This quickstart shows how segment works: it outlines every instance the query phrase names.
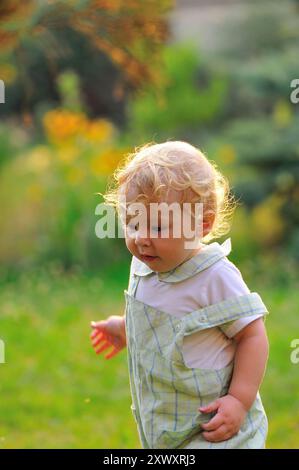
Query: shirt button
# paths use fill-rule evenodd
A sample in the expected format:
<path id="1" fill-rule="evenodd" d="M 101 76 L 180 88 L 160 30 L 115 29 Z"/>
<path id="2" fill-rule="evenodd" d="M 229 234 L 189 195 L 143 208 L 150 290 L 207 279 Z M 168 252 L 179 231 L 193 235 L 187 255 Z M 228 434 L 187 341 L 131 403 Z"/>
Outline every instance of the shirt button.
<path id="1" fill-rule="evenodd" d="M 180 330 L 181 326 L 181 323 L 178 323 L 176 326 L 176 330 Z"/>

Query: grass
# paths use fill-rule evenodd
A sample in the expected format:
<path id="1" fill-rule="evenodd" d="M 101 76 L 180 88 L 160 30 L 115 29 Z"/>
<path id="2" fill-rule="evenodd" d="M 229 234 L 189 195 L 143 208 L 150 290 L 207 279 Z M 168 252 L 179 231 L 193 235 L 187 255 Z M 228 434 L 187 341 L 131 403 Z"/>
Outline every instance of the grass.
<path id="1" fill-rule="evenodd" d="M 128 266 L 121 268 L 112 268 L 104 274 L 88 275 L 79 271 L 65 276 L 58 269 L 41 270 L 25 274 L 12 281 L 2 282 L 0 286 L 0 337 L 5 343 L 6 364 L 0 364 L 0 448 L 140 448 L 139 438 L 130 409 L 131 399 L 125 350 L 108 362 L 103 355 L 97 357 L 89 344 L 90 320 L 105 318 L 112 314 L 123 314 L 124 303 L 123 291 L 127 286 Z M 266 322 L 271 348 L 267 372 L 260 391 L 269 421 L 268 448 L 299 448 L 299 366 L 290 362 L 291 340 L 299 336 L 298 319 L 298 286 L 294 281 L 274 285 L 263 282 L 263 275 L 251 278 L 250 287 L 260 293 L 270 312 Z"/>

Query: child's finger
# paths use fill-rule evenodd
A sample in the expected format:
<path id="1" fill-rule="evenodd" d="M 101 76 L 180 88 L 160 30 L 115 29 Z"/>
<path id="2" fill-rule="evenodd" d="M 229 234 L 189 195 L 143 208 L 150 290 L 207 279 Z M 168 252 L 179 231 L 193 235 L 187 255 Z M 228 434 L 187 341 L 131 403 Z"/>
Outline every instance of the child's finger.
<path id="1" fill-rule="evenodd" d="M 104 333 L 105 332 L 95 329 L 97 330 L 94 330 L 90 335 L 90 337 L 93 341 L 93 339 L 103 335 Z"/>
<path id="2" fill-rule="evenodd" d="M 97 337 L 95 341 L 92 341 L 92 346 L 94 349 L 98 349 L 100 346 L 104 344 L 104 342 L 109 343 L 109 342 L 106 337 L 101 337 L 98 341 Z"/>
<path id="3" fill-rule="evenodd" d="M 218 413 L 207 423 L 205 423 L 201 424 L 201 427 L 206 431 L 214 431 L 218 428 L 223 424 L 224 424 L 224 420 L 222 416 Z"/>
<path id="4" fill-rule="evenodd" d="M 114 347 L 112 351 L 107 355 L 106 354 L 105 359 L 109 359 L 114 356 L 120 351 Z"/>
<path id="5" fill-rule="evenodd" d="M 203 406 L 199 407 L 199 411 L 204 412 L 202 413 L 207 413 L 218 410 L 219 406 L 220 406 L 220 402 L 217 400 L 213 402 L 206 406 Z"/>
<path id="6" fill-rule="evenodd" d="M 99 335 L 103 334 L 102 333 L 100 330 L 96 329 L 94 330 L 90 333 L 91 340 L 92 339 L 98 336 Z"/>
<path id="7" fill-rule="evenodd" d="M 92 320 L 90 324 L 93 329 L 100 328 L 105 328 L 107 322 L 105 321 L 107 320 L 104 320 L 100 321 L 97 322 L 93 321 Z"/>
<path id="8" fill-rule="evenodd" d="M 92 346 L 95 347 L 104 340 L 106 339 L 102 336 L 98 338 L 97 336 L 93 341 L 92 339 Z"/>
<path id="9" fill-rule="evenodd" d="M 208 432 L 203 432 L 202 434 L 204 438 L 208 441 L 213 442 L 220 442 L 224 440 L 226 440 L 230 437 L 230 433 L 228 431 L 226 426 L 225 425 L 221 425 L 217 430 Z"/>
<path id="10" fill-rule="evenodd" d="M 103 351 L 109 348 L 110 346 L 111 348 L 111 343 L 105 342 L 100 348 L 96 349 L 96 354 L 98 354 Z"/>

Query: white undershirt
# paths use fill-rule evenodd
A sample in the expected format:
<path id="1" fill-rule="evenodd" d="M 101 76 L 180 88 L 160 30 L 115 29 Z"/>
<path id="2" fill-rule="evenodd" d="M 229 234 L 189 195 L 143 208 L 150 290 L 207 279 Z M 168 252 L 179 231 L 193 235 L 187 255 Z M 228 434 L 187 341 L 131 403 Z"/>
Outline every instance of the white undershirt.
<path id="1" fill-rule="evenodd" d="M 238 296 L 250 293 L 250 291 L 245 283 L 239 270 L 231 261 L 224 257 L 206 269 L 187 279 L 177 283 L 163 282 L 159 280 L 158 275 L 154 272 L 148 275 L 141 276 L 135 294 L 136 299 L 157 309 L 181 318 L 187 313 L 227 299 L 231 297 Z M 183 355 L 186 365 L 190 367 L 208 369 L 206 368 L 219 369 L 226 366 L 233 360 L 236 346 L 233 336 L 252 321 L 264 315 L 260 314 L 241 318 L 219 326 L 206 329 L 184 337 L 183 345 Z"/>

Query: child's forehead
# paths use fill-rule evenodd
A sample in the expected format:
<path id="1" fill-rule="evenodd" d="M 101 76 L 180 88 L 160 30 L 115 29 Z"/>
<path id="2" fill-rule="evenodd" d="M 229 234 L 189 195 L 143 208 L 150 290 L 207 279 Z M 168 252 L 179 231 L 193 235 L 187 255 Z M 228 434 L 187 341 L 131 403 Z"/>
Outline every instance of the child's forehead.
<path id="1" fill-rule="evenodd" d="M 150 222 L 169 223 L 178 222 L 182 216 L 182 211 L 186 211 L 190 214 L 190 204 L 184 204 L 187 202 L 191 202 L 195 193 L 191 190 L 192 195 L 188 193 L 186 198 L 186 191 L 170 189 L 166 194 L 159 198 L 150 197 L 147 199 L 142 197 L 142 194 L 138 193 L 138 191 L 132 191 L 127 195 L 131 198 L 126 199 L 125 210 L 125 217 L 128 221 L 135 217 L 141 217 Z"/>
<path id="2" fill-rule="evenodd" d="M 144 203 L 147 207 L 149 204 L 162 203 L 170 204 L 174 203 L 191 202 L 192 196 L 193 191 L 187 191 L 172 189 L 174 188 L 168 188 L 159 196 L 155 195 L 150 189 L 143 193 L 137 190 L 139 188 L 127 188 L 124 193 L 124 197 L 127 204 L 138 202 Z"/>

